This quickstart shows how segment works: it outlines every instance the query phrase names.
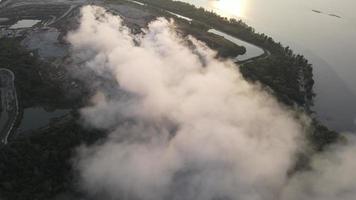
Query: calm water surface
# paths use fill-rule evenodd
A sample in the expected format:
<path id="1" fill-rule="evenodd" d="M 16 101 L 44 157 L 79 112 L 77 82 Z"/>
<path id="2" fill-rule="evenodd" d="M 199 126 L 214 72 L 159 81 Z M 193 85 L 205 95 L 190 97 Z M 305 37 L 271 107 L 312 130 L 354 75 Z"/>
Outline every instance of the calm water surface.
<path id="1" fill-rule="evenodd" d="M 249 43 L 232 36 L 222 32 L 214 29 L 209 29 L 208 32 L 221 36 L 230 41 L 238 45 L 241 45 L 245 47 L 246 49 L 246 53 L 242 55 L 237 56 L 236 59 L 238 61 L 243 61 L 254 58 L 260 56 L 264 54 L 264 50 L 261 48 Z"/>
<path id="2" fill-rule="evenodd" d="M 313 65 L 316 84 L 314 89 L 317 94 L 314 109 L 320 119 L 331 128 L 341 131 L 356 131 L 356 38 L 356 0 L 271 0 L 267 1 L 263 0 L 182 0 L 216 12 L 223 16 L 241 19 L 256 29 L 257 32 L 262 32 L 272 36 L 275 40 L 292 47 L 298 53 L 305 55 Z M 313 10 L 321 11 L 319 13 L 313 11 Z M 341 17 L 336 17 L 330 15 L 336 15 Z"/>
<path id="3" fill-rule="evenodd" d="M 24 114 L 20 125 L 18 129 L 20 131 L 28 131 L 44 127 L 48 125 L 52 119 L 56 118 L 61 117 L 69 113 L 69 110 L 63 110 L 47 111 L 43 108 L 39 107 L 35 107 L 33 108 L 28 108 L 24 110 Z"/>

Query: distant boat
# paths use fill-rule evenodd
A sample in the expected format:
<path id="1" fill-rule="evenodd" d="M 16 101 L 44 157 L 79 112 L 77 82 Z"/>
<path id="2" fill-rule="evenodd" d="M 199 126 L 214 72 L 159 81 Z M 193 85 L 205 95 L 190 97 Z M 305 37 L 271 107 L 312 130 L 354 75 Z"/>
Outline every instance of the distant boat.
<path id="1" fill-rule="evenodd" d="M 336 18 L 342 18 L 341 16 L 335 14 L 327 14 L 328 15 L 332 17 L 336 17 Z M 319 10 L 315 10 L 315 9 L 312 10 L 314 12 L 319 14 L 325 14 L 322 11 Z M 326 13 L 325 13 L 326 14 Z"/>
<path id="2" fill-rule="evenodd" d="M 316 13 L 320 13 L 320 14 L 324 12 L 317 10 L 311 10 Z"/>
<path id="3" fill-rule="evenodd" d="M 334 14 L 329 14 L 329 16 L 340 18 L 343 18 L 341 16 Z"/>

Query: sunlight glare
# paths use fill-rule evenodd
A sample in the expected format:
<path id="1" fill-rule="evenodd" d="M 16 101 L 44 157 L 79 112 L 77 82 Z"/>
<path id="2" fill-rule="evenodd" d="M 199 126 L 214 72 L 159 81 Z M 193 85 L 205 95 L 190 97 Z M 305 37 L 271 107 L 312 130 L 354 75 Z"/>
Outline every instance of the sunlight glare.
<path id="1" fill-rule="evenodd" d="M 244 17 L 244 13 L 246 5 L 246 0 L 214 0 L 212 3 L 212 7 L 220 14 L 226 17 Z"/>

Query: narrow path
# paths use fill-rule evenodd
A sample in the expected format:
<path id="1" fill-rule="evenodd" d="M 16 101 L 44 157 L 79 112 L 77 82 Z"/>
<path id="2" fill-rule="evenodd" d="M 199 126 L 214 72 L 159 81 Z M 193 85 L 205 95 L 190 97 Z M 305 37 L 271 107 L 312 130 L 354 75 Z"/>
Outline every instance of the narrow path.
<path id="1" fill-rule="evenodd" d="M 14 80 L 15 82 L 15 77 L 14 73 L 10 70 L 5 68 L 0 68 L 0 85 L 1 99 L 0 132 L 0 137 L 1 143 L 6 145 L 8 141 L 8 138 L 14 127 L 17 118 L 19 113 L 18 101 Z"/>
<path id="2" fill-rule="evenodd" d="M 47 26 L 49 26 L 59 21 L 68 15 L 73 9 L 77 7 L 77 5 L 71 5 L 65 13 L 56 19 L 47 24 Z"/>

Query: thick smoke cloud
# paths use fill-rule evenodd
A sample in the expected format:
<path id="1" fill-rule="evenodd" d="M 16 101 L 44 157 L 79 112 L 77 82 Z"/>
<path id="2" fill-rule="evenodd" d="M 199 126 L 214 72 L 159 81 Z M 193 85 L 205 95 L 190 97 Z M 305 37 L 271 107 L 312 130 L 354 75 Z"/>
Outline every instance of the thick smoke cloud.
<path id="1" fill-rule="evenodd" d="M 80 149 L 76 158 L 76 166 L 80 172 L 82 186 L 90 195 L 97 196 L 101 199 L 190 200 L 234 199 L 249 200 L 302 199 L 315 199 L 314 193 L 332 197 L 338 194 L 328 194 L 325 187 L 318 186 L 335 177 L 323 175 L 331 171 L 344 169 L 323 157 L 317 158 L 313 164 L 319 173 L 308 172 L 288 178 L 288 171 L 293 167 L 295 154 L 303 148 L 304 126 L 296 119 L 297 115 L 281 106 L 268 94 L 259 88 L 246 82 L 231 61 L 222 61 L 215 58 L 216 53 L 192 37 L 182 38 L 175 31 L 174 23 L 161 18 L 150 23 L 141 35 L 132 35 L 119 16 L 113 16 L 100 7 L 87 6 L 83 8 L 79 28 L 68 35 L 68 41 L 72 44 L 74 56 L 85 61 L 85 66 L 101 77 L 109 77 L 116 82 L 112 87 L 99 90 L 92 100 L 93 105 L 82 110 L 83 117 L 88 124 L 111 132 L 105 141 L 100 144 Z M 346 166 L 353 167 L 353 161 L 347 162 L 353 149 L 342 148 L 335 153 L 330 157 L 346 162 Z M 311 186 L 312 194 L 303 192 Z M 352 185 L 356 185 L 352 180 L 348 179 Z M 333 188 L 334 181 L 328 187 Z"/>

